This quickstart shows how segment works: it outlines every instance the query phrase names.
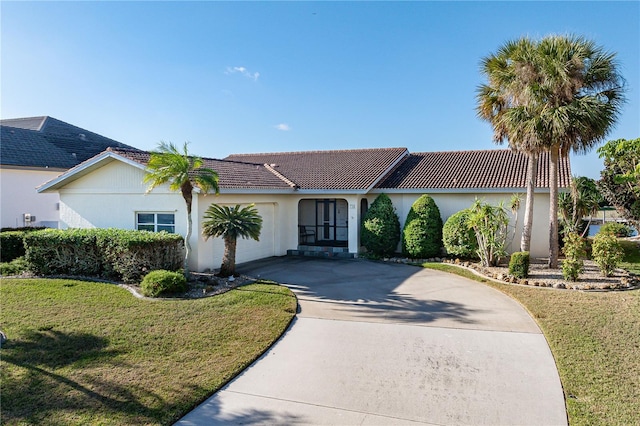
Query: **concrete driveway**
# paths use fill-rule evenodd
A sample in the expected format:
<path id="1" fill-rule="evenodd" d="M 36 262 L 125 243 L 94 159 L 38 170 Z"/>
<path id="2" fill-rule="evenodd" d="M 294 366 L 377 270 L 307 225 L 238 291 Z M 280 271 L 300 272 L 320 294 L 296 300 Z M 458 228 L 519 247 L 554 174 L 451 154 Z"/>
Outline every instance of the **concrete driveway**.
<path id="1" fill-rule="evenodd" d="M 177 423 L 182 425 L 245 424 L 354 424 L 376 425 L 417 424 L 440 425 L 567 425 L 563 393 L 554 361 L 546 341 L 535 322 L 519 304 L 498 291 L 479 283 L 452 275 L 410 266 L 354 260 L 332 260 L 301 258 L 273 258 L 244 265 L 238 270 L 248 275 L 274 280 L 290 287 L 299 297 L 299 312 L 291 327 L 280 340 L 247 370 Z"/>

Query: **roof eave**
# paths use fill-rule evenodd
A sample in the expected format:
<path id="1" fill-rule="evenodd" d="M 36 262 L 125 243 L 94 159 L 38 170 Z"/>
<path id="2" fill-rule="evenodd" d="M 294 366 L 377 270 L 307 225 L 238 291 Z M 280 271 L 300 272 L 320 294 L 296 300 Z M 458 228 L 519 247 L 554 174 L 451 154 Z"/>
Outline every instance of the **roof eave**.
<path id="1" fill-rule="evenodd" d="M 55 192 L 69 183 L 74 181 L 96 170 L 113 161 L 119 161 L 142 170 L 146 170 L 145 166 L 137 162 L 110 151 L 104 151 L 96 156 L 68 170 L 68 171 L 36 188 L 38 193 L 44 193 Z"/>

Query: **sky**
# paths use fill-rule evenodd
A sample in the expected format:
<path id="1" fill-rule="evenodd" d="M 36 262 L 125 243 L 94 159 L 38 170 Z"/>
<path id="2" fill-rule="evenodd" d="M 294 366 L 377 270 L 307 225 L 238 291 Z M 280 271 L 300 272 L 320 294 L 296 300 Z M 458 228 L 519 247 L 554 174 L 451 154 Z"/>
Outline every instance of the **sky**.
<path id="1" fill-rule="evenodd" d="M 244 153 L 388 147 L 406 147 L 410 152 L 503 149 L 492 141 L 492 127 L 476 117 L 476 89 L 486 81 L 480 71 L 480 59 L 496 52 L 503 43 L 525 36 L 538 39 L 550 34 L 574 34 L 583 36 L 617 55 L 618 66 L 627 83 L 626 102 L 617 124 L 606 140 L 640 138 L 640 2 L 439 1 L 399 2 L 15 2 L 0 1 L 0 115 L 1 119 L 47 115 L 144 150 L 155 149 L 160 141 L 189 144 L 189 152 L 204 157 L 223 158 L 232 153 Z M 572 156 L 572 174 L 597 178 L 603 167 L 595 149 L 585 156 Z"/>

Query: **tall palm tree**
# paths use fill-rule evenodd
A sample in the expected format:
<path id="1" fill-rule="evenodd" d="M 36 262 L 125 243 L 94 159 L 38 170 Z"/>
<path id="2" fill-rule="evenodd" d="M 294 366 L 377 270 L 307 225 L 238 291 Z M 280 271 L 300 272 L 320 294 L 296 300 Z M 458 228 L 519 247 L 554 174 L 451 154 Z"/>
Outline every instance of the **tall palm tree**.
<path id="1" fill-rule="evenodd" d="M 515 41 L 509 41 L 499 48 L 497 52 L 484 58 L 481 63 L 481 70 L 488 80 L 488 84 L 481 85 L 478 89 L 476 110 L 479 117 L 491 123 L 494 131 L 493 138 L 494 142 L 501 144 L 507 141 L 511 149 L 524 153 L 528 156 L 527 171 L 526 204 L 523 228 L 520 245 L 520 251 L 529 251 L 532 232 L 533 220 L 534 193 L 536 184 L 538 159 L 539 153 L 544 147 L 536 132 L 535 121 L 532 111 L 537 99 L 535 97 L 536 76 L 531 73 L 530 64 L 535 54 L 535 43 L 526 37 Z"/>
<path id="2" fill-rule="evenodd" d="M 161 142 L 156 151 L 152 151 L 147 166 L 147 174 L 142 181 L 149 184 L 146 192 L 148 193 L 158 186 L 168 183 L 171 191 L 180 191 L 186 203 L 187 217 L 187 232 L 184 239 L 185 243 L 185 255 L 184 266 L 185 276 L 189 276 L 189 268 L 188 264 L 191 251 L 190 239 L 192 234 L 192 208 L 193 192 L 196 187 L 206 194 L 212 190 L 217 194 L 219 190 L 217 173 L 212 169 L 203 167 L 204 162 L 201 157 L 189 155 L 187 142 L 184 143 L 182 153 L 173 143 Z"/>
<path id="3" fill-rule="evenodd" d="M 599 143 L 603 142 L 617 120 L 624 100 L 624 80 L 619 72 L 614 53 L 607 52 L 593 42 L 577 36 L 559 36 L 553 35 L 543 38 L 536 46 L 536 52 L 531 65 L 532 73 L 537 76 L 538 85 L 536 91 L 537 104 L 535 109 L 537 133 L 550 154 L 550 203 L 549 268 L 557 268 L 558 254 L 558 165 L 560 158 L 566 158 L 571 151 L 580 154 L 588 152 Z"/>
<path id="4" fill-rule="evenodd" d="M 253 203 L 242 208 L 239 204 L 234 207 L 223 206 L 215 204 L 211 204 L 204 214 L 203 231 L 203 236 L 207 239 L 213 237 L 223 237 L 225 248 L 221 268 L 218 275 L 225 278 L 235 274 L 235 265 L 237 238 L 240 237 L 247 239 L 251 238 L 258 242 L 262 226 L 262 219 Z"/>

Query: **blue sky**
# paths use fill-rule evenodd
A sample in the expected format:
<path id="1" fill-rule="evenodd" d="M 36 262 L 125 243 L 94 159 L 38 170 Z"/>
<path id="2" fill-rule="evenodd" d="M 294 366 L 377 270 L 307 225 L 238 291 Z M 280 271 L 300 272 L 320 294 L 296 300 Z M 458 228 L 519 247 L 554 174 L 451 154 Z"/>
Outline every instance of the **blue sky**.
<path id="1" fill-rule="evenodd" d="M 1 2 L 0 115 L 4 118 L 48 115 L 142 149 L 153 149 L 160 141 L 191 142 L 190 151 L 201 156 L 220 158 L 236 153 L 406 146 L 411 152 L 499 148 L 491 140 L 491 126 L 475 116 L 475 88 L 483 82 L 478 62 L 508 40 L 526 36 L 537 38 L 550 34 L 579 34 L 616 53 L 628 86 L 627 101 L 618 124 L 608 139 L 640 137 L 640 2 L 175 2 Z M 572 157 L 572 173 L 597 178 L 602 167 L 595 150 L 589 156 Z"/>

